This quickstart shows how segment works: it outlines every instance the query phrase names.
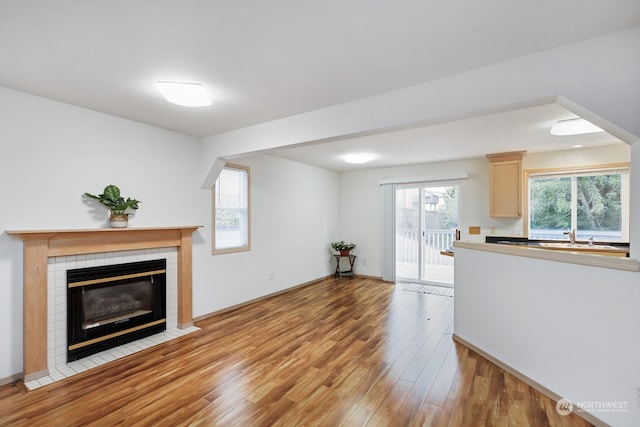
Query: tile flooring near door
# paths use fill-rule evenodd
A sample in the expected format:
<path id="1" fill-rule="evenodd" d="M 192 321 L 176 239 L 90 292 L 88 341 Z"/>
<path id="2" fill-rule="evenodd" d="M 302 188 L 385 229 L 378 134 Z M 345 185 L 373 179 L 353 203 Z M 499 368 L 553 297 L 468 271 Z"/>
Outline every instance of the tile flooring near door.
<path id="1" fill-rule="evenodd" d="M 589 426 L 575 415 L 561 416 L 556 411 L 554 402 L 467 348 L 452 340 L 453 298 L 403 290 L 404 286 L 368 279 L 339 280 L 331 278 L 235 309 L 195 323 L 200 330 L 25 393 L 23 388 L 7 385 L 0 388 L 0 426 L 107 426 L 120 425 L 143 426 L 434 426 Z"/>

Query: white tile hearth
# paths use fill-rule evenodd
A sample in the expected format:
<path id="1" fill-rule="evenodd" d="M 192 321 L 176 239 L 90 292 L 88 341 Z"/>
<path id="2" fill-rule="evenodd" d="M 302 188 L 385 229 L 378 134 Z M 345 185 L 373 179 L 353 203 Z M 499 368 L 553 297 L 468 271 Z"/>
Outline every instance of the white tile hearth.
<path id="1" fill-rule="evenodd" d="M 43 377 L 36 380 L 25 383 L 25 385 L 30 391 L 53 383 L 58 381 L 127 356 L 191 333 L 200 330 L 200 328 L 193 326 L 185 329 L 172 328 L 160 333 L 124 345 L 100 352 L 79 360 L 49 368 L 49 376 Z"/>

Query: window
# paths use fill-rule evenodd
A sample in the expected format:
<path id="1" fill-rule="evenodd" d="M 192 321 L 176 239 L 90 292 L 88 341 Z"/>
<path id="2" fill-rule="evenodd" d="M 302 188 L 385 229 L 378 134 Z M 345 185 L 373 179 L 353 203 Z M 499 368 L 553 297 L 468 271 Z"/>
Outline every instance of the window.
<path id="1" fill-rule="evenodd" d="M 592 237 L 597 241 L 628 241 L 629 199 L 628 166 L 612 168 L 598 168 L 576 171 L 563 171 L 527 172 L 528 196 L 528 233 L 530 239 L 567 239 L 563 232 L 575 229 L 577 239 L 586 240 Z"/>
<path id="2" fill-rule="evenodd" d="M 249 203 L 249 168 L 243 166 L 227 164 L 221 172 L 214 186 L 213 193 L 213 209 L 214 215 L 213 240 L 214 244 L 213 253 L 224 253 L 250 250 Z"/>

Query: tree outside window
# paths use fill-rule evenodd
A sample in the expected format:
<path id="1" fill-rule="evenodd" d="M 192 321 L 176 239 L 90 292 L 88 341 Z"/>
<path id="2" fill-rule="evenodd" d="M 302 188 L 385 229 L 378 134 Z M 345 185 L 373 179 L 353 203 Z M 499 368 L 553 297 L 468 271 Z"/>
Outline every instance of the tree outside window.
<path id="1" fill-rule="evenodd" d="M 602 170 L 574 173 L 529 174 L 528 184 L 529 190 L 529 239 L 567 239 L 562 233 L 576 228 L 577 238 L 585 240 L 591 238 L 602 241 L 619 241 L 628 240 L 628 218 L 626 214 L 628 203 L 628 170 Z"/>

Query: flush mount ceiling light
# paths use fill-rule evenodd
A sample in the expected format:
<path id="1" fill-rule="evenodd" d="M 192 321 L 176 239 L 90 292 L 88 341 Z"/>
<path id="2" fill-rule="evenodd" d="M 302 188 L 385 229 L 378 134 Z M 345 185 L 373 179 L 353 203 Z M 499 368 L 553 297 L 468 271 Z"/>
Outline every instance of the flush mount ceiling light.
<path id="1" fill-rule="evenodd" d="M 555 123 L 551 128 L 550 133 L 557 136 L 565 136 L 582 134 L 599 132 L 603 132 L 602 129 L 585 120 L 581 118 L 573 118 L 575 119 L 562 120 Z"/>
<path id="2" fill-rule="evenodd" d="M 346 155 L 344 159 L 346 163 L 359 164 L 363 164 L 368 162 L 374 159 L 376 155 L 369 153 L 353 153 Z"/>
<path id="3" fill-rule="evenodd" d="M 160 92 L 166 99 L 167 101 L 178 105 L 192 107 L 201 107 L 211 105 L 211 101 L 201 83 L 162 81 L 157 81 L 156 86 Z"/>

